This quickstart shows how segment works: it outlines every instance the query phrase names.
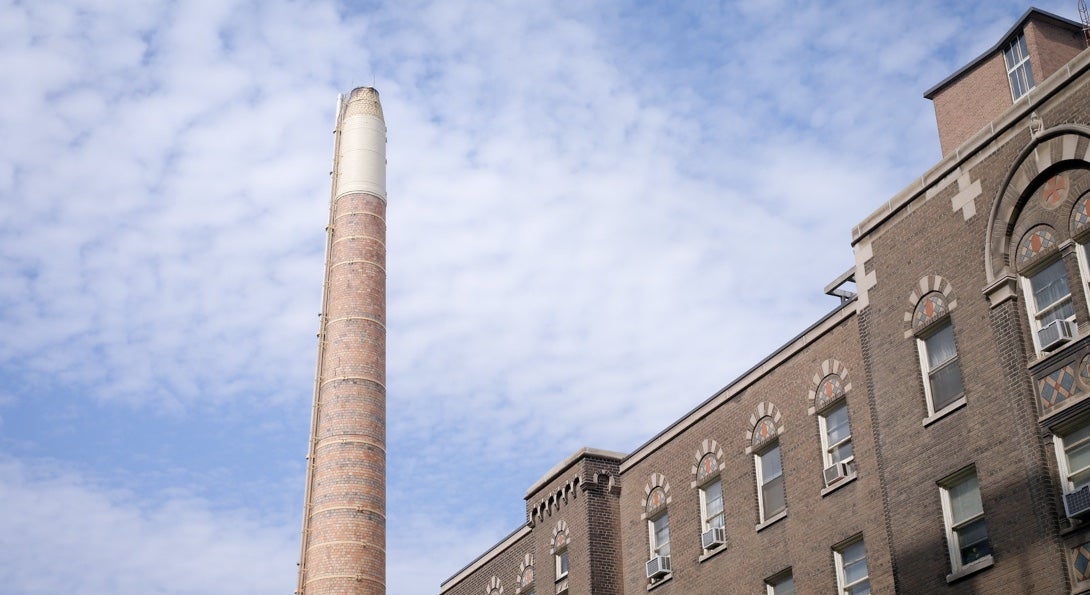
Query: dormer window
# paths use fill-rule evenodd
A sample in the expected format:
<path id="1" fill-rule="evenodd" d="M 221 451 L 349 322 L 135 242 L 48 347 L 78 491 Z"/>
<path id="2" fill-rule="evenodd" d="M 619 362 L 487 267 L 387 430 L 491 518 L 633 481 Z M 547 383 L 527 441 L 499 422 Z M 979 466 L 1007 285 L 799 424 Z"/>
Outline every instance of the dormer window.
<path id="1" fill-rule="evenodd" d="M 1012 94 L 1012 98 L 1015 102 L 1033 88 L 1035 84 L 1024 34 L 1020 32 L 1003 50 L 1004 57 Z"/>

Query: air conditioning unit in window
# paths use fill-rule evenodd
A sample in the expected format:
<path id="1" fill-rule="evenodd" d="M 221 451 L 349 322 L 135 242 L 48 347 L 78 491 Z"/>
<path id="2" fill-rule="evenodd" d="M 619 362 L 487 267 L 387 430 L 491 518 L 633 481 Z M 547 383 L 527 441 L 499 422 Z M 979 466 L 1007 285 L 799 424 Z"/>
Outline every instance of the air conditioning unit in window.
<path id="1" fill-rule="evenodd" d="M 701 536 L 702 545 L 703 549 L 707 550 L 715 548 L 725 544 L 725 529 L 720 527 L 713 527 L 707 531 L 703 532 Z"/>
<path id="2" fill-rule="evenodd" d="M 1070 518 L 1074 518 L 1082 516 L 1090 512 L 1090 485 L 1086 485 L 1075 491 L 1064 495 L 1064 502 L 1066 514 Z"/>
<path id="3" fill-rule="evenodd" d="M 656 556 L 647 562 L 646 567 L 646 572 L 647 578 L 651 579 L 660 577 L 670 573 L 671 569 L 670 558 L 669 556 Z"/>
<path id="4" fill-rule="evenodd" d="M 1059 319 L 1053 321 L 1046 325 L 1038 331 L 1038 340 L 1042 351 L 1051 351 L 1071 340 L 1075 333 L 1074 324 L 1066 320 Z"/>
<path id="5" fill-rule="evenodd" d="M 825 468 L 823 472 L 825 482 L 827 486 L 831 485 L 845 478 L 848 473 L 847 465 L 841 461 L 831 466 Z"/>

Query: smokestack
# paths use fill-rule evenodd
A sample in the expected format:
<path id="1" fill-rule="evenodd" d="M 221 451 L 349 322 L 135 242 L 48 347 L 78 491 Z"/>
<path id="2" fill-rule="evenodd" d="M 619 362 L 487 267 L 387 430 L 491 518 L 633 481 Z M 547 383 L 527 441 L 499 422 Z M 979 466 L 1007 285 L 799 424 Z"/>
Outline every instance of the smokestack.
<path id="1" fill-rule="evenodd" d="M 298 595 L 349 594 L 374 595 L 385 594 L 385 475 L 386 461 L 385 438 L 385 292 L 386 129 L 377 90 L 362 86 L 338 103 L 332 187 L 316 377 L 311 430 L 298 588 Z"/>

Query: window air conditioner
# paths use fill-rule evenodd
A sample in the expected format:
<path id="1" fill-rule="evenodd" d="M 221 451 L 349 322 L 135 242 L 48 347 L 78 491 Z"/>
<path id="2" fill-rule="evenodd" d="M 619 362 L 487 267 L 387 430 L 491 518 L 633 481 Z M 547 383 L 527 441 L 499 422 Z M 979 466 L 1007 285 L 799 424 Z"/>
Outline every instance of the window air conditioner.
<path id="1" fill-rule="evenodd" d="M 1090 485 L 1086 485 L 1075 491 L 1064 495 L 1064 502 L 1066 514 L 1070 518 L 1080 517 L 1090 511 Z"/>
<path id="2" fill-rule="evenodd" d="M 839 462 L 831 466 L 824 469 L 823 473 L 825 482 L 827 486 L 831 485 L 843 479 L 847 476 L 847 467 L 845 463 Z"/>
<path id="3" fill-rule="evenodd" d="M 647 562 L 646 569 L 647 578 L 651 579 L 661 577 L 671 572 L 670 556 L 656 556 Z"/>
<path id="4" fill-rule="evenodd" d="M 1046 325 L 1038 331 L 1038 339 L 1042 351 L 1050 351 L 1071 340 L 1074 335 L 1074 326 L 1070 321 L 1059 319 L 1053 321 Z"/>
<path id="5" fill-rule="evenodd" d="M 713 527 L 707 531 L 703 532 L 701 536 L 702 545 L 703 549 L 707 550 L 715 548 L 724 544 L 725 542 L 725 529 L 720 527 Z"/>

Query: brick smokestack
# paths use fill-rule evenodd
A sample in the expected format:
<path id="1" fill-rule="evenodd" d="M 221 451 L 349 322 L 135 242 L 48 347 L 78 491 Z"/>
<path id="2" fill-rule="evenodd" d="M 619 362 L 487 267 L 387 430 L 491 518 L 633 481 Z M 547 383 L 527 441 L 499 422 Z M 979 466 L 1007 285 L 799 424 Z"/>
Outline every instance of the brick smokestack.
<path id="1" fill-rule="evenodd" d="M 309 454 L 298 590 L 299 595 L 347 594 L 372 595 L 385 593 L 385 416 L 385 292 L 386 129 L 378 93 L 374 88 L 357 88 L 338 104 L 331 202 L 313 414 Z"/>

